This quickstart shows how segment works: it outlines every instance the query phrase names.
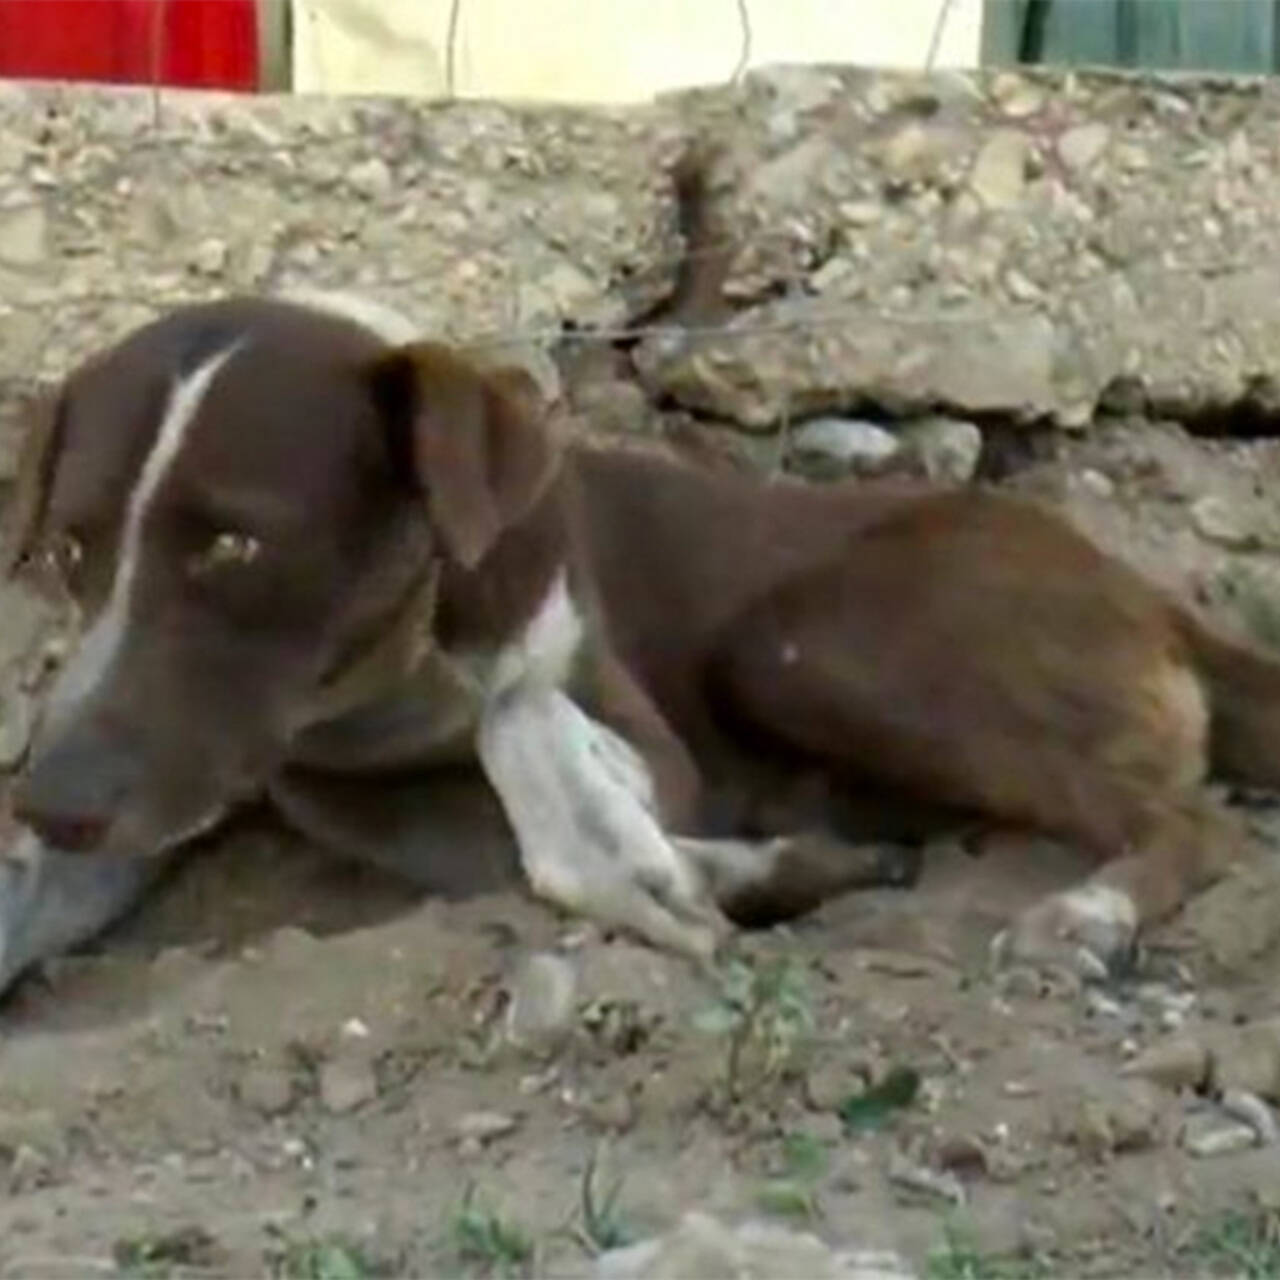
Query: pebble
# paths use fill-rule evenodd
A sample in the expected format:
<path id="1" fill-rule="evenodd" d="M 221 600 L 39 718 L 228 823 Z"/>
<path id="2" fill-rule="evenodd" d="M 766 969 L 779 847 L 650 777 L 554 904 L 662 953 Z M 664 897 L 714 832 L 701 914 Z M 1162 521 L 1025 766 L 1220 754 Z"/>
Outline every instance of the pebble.
<path id="1" fill-rule="evenodd" d="M 1085 491 L 1097 498 L 1108 499 L 1115 495 L 1115 483 L 1104 473 L 1094 468 L 1086 468 L 1080 472 L 1078 477 L 1080 485 Z"/>
<path id="2" fill-rule="evenodd" d="M 1159 1134 L 1163 1099 L 1147 1081 L 1124 1080 L 1120 1081 L 1100 1080 L 1060 1099 L 1055 1111 L 1054 1128 L 1058 1135 L 1088 1155 L 1105 1158 L 1118 1153 L 1147 1149 L 1154 1144 Z"/>
<path id="3" fill-rule="evenodd" d="M 1211 1113 L 1189 1117 L 1182 1133 L 1182 1144 L 1189 1154 L 1201 1158 L 1210 1158 L 1235 1153 L 1258 1145 L 1258 1137 L 1251 1125 L 1237 1121 L 1225 1121 L 1220 1117 Z"/>
<path id="4" fill-rule="evenodd" d="M 1256 533 L 1246 525 L 1225 501 L 1215 495 L 1206 495 L 1196 500 L 1190 507 L 1190 517 L 1198 533 L 1207 540 L 1227 548 L 1241 550 L 1255 546 L 1258 541 Z"/>
<path id="5" fill-rule="evenodd" d="M 13 1152 L 8 1162 L 7 1173 L 8 1190 L 11 1195 L 17 1195 L 30 1190 L 46 1182 L 50 1174 L 50 1164 L 45 1155 L 38 1149 L 28 1144 L 20 1144 Z"/>
<path id="6" fill-rule="evenodd" d="M 392 189 L 394 180 L 390 169 L 382 159 L 375 156 L 353 167 L 347 176 L 347 180 L 353 189 L 366 198 L 374 198 L 388 194 Z"/>
<path id="7" fill-rule="evenodd" d="M 1223 1111 L 1251 1127 L 1260 1145 L 1273 1145 L 1280 1140 L 1280 1130 L 1274 1114 L 1264 1101 L 1255 1094 L 1243 1090 L 1227 1089 L 1218 1100 Z"/>
<path id="8" fill-rule="evenodd" d="M 806 1102 L 814 1112 L 835 1112 L 848 1097 L 864 1088 L 866 1081 L 845 1062 L 840 1060 L 825 1059 L 815 1064 L 806 1075 L 804 1089 Z"/>
<path id="9" fill-rule="evenodd" d="M 289 1072 L 282 1067 L 262 1064 L 250 1068 L 239 1083 L 240 1101 L 267 1116 L 279 1115 L 289 1109 L 294 1099 L 294 1082 Z"/>
<path id="10" fill-rule="evenodd" d="M 895 1152 L 889 1161 L 888 1175 L 890 1182 L 906 1190 L 924 1194 L 930 1197 L 947 1201 L 955 1205 L 964 1205 L 968 1199 L 964 1186 L 953 1174 L 934 1170 L 909 1160 L 900 1153 Z"/>
<path id="11" fill-rule="evenodd" d="M 1067 129 L 1058 139 L 1057 150 L 1059 158 L 1068 169 L 1075 171 L 1087 171 L 1102 155 L 1110 142 L 1110 129 L 1106 124 L 1093 122 Z"/>
<path id="12" fill-rule="evenodd" d="M 378 1089 L 373 1063 L 365 1056 L 343 1056 L 325 1063 L 319 1074 L 319 1090 L 322 1103 L 333 1114 L 343 1114 L 354 1110 L 377 1097 Z"/>
<path id="13" fill-rule="evenodd" d="M 48 253 L 48 233 L 47 216 L 43 206 L 38 204 L 28 204 L 0 214 L 0 261 L 13 266 L 24 267 L 35 266 L 44 261 Z"/>
<path id="14" fill-rule="evenodd" d="M 961 484 L 969 482 L 977 471 L 983 448 L 983 433 L 974 423 L 962 420 L 939 416 L 913 421 L 902 430 L 901 439 L 904 450 L 916 460 L 927 478 L 938 483 Z"/>
<path id="15" fill-rule="evenodd" d="M 1024 192 L 1026 168 L 1030 153 L 1030 144 L 1023 132 L 1005 129 L 993 131 L 978 153 L 970 177 L 970 187 L 979 198 L 989 209 L 1007 209 L 1019 204 Z"/>
<path id="16" fill-rule="evenodd" d="M 799 463 L 818 464 L 826 469 L 852 471 L 863 474 L 871 474 L 881 469 L 896 457 L 901 448 L 898 437 L 879 425 L 861 420 L 831 417 L 808 420 L 793 433 L 789 444 L 792 454 Z"/>
<path id="17" fill-rule="evenodd" d="M 573 1024 L 578 986 L 576 968 L 572 962 L 551 952 L 539 952 L 526 957 L 518 967 L 510 987 L 510 1001 L 507 1012 L 506 1033 L 511 1043 L 524 1046 L 544 1045 L 563 1036 Z"/>
<path id="18" fill-rule="evenodd" d="M 460 1117 L 454 1126 L 456 1134 L 461 1141 L 482 1145 L 513 1132 L 518 1126 L 517 1118 L 508 1114 L 495 1111 L 482 1110 L 467 1113 Z"/>
<path id="19" fill-rule="evenodd" d="M 885 214 L 881 205 L 872 201 L 843 202 L 838 208 L 839 215 L 848 226 L 856 228 L 865 228 L 873 225 L 880 221 Z"/>
<path id="20" fill-rule="evenodd" d="M 225 241 L 215 238 L 207 238 L 198 243 L 191 256 L 191 265 L 199 274 L 207 276 L 218 276 L 226 270 L 230 257 L 230 247 Z"/>

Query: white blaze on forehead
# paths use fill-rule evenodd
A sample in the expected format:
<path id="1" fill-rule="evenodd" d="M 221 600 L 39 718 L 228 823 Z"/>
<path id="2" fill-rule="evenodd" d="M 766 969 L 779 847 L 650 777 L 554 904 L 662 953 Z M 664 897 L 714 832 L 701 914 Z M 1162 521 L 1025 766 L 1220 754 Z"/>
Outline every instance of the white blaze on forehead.
<path id="1" fill-rule="evenodd" d="M 175 462 L 213 379 L 242 343 L 238 341 L 213 356 L 173 386 L 158 432 L 127 503 L 112 589 L 104 609 L 85 636 L 50 692 L 47 715 L 49 724 L 72 711 L 96 688 L 109 670 L 125 636 L 130 613 L 130 602 L 137 573 L 144 521 L 158 489 Z"/>

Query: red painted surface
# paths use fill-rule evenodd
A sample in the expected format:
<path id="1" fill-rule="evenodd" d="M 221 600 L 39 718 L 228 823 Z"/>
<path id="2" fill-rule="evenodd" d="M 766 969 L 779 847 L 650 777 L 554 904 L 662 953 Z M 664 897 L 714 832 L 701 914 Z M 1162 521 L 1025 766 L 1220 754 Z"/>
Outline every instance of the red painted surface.
<path id="1" fill-rule="evenodd" d="M 256 0 L 0 0 L 0 77 L 82 80 L 250 91 L 256 90 L 259 82 Z"/>

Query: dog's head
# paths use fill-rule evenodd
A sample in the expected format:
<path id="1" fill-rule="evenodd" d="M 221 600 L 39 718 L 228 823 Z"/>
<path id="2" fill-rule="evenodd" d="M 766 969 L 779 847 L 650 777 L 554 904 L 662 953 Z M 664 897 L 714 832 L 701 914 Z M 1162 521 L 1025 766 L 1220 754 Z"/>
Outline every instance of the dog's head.
<path id="1" fill-rule="evenodd" d="M 545 489 L 557 455 L 543 422 L 546 408 L 531 378 L 516 371 L 483 372 L 441 346 L 394 346 L 367 326 L 315 308 L 257 299 L 188 306 L 146 326 L 72 372 L 30 431 L 9 516 L 5 552 L 9 572 L 53 578 L 78 606 L 80 636 L 52 687 L 16 797 L 16 810 L 48 843 L 64 849 L 135 855 L 156 853 L 204 830 L 262 788 L 314 711 L 319 695 L 387 628 L 441 557 L 472 570 Z"/>

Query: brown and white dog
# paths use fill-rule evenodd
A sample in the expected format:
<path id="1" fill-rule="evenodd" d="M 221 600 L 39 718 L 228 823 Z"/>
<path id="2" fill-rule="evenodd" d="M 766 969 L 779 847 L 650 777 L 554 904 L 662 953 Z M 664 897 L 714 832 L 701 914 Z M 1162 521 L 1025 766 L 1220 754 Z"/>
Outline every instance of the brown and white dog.
<path id="1" fill-rule="evenodd" d="M 851 885 L 884 882 L 901 871 L 861 842 L 972 820 L 1031 828 L 1078 842 L 1099 857 L 1095 874 L 1010 923 L 1006 954 L 1099 968 L 1238 856 L 1241 835 L 1201 787 L 1209 768 L 1261 787 L 1280 783 L 1280 665 L 1213 634 L 1186 610 L 1044 510 L 990 491 L 774 482 L 557 438 L 555 416 L 524 373 L 483 369 L 441 345 L 410 342 L 381 316 L 341 314 L 320 302 L 238 299 L 177 309 L 76 369 L 29 438 L 10 515 L 10 571 L 53 574 L 77 604 L 83 632 L 54 685 L 14 801 L 25 829 L 0 878 L 0 980 L 95 933 L 131 905 L 160 865 L 243 803 L 267 796 L 286 818 L 325 844 L 382 861 L 441 891 L 508 882 L 520 873 L 543 899 L 696 956 L 709 955 L 730 924 L 783 918 Z"/>

